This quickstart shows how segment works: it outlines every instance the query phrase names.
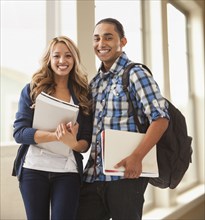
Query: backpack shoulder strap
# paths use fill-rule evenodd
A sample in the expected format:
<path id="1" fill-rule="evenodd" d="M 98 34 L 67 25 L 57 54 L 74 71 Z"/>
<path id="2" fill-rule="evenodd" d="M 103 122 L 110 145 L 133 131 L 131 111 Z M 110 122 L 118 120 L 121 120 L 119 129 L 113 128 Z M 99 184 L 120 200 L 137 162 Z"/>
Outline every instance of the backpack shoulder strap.
<path id="1" fill-rule="evenodd" d="M 136 65 L 140 65 L 141 66 L 145 69 L 152 75 L 152 73 L 149 68 L 145 65 L 140 63 L 135 63 L 131 62 L 133 63 L 128 64 L 123 73 L 122 78 L 122 82 L 123 90 L 125 93 L 127 97 L 128 105 L 128 113 L 130 116 L 133 112 L 134 116 L 135 123 L 136 123 L 140 133 L 145 133 L 147 128 L 147 126 L 145 126 L 140 123 L 138 118 L 136 109 L 134 107 L 132 102 L 130 98 L 130 94 L 128 89 L 129 85 L 129 73 L 132 68 Z"/>
<path id="2" fill-rule="evenodd" d="M 132 63 L 128 64 L 124 71 L 123 76 L 122 74 L 123 89 L 124 91 L 128 89 L 127 88 L 129 85 L 129 73 L 132 68 L 137 65 L 141 66 L 145 69 L 152 75 L 152 73 L 150 69 L 145 65 L 141 63 L 137 63 L 131 62 Z"/>

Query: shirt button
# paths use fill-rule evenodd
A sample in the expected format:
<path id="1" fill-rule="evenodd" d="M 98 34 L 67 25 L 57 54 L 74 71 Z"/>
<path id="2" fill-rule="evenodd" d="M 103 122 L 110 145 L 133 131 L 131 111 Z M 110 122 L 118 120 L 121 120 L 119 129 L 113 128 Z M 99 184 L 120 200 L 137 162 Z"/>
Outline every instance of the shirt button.
<path id="1" fill-rule="evenodd" d="M 158 103 L 156 99 L 155 98 L 152 102 L 152 104 L 155 106 L 153 107 L 158 107 Z"/>
<path id="2" fill-rule="evenodd" d="M 101 160 L 102 159 L 98 156 L 97 155 L 96 162 L 98 164 L 99 164 Z"/>

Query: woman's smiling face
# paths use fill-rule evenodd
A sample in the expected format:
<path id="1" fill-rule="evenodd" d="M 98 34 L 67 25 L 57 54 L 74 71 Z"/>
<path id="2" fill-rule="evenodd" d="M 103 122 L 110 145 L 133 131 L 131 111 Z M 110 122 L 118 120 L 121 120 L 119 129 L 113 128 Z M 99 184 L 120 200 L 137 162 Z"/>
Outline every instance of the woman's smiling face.
<path id="1" fill-rule="evenodd" d="M 55 73 L 56 74 L 60 76 L 65 76 L 69 74 L 73 67 L 74 63 L 74 59 L 70 51 L 66 45 L 66 44 L 60 42 L 56 44 L 55 44 L 52 51 L 51 50 L 50 59 L 51 67 L 52 69 Z"/>

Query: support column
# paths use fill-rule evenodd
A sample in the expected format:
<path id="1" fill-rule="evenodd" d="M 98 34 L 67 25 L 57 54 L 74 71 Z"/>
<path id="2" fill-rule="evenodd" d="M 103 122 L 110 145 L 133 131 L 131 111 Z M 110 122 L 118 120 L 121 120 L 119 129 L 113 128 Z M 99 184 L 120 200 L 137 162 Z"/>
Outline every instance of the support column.
<path id="1" fill-rule="evenodd" d="M 96 73 L 95 60 L 95 56 L 92 44 L 92 36 L 95 23 L 95 1 L 93 0 L 77 0 L 76 5 L 77 3 L 77 44 L 80 51 L 82 62 L 86 69 L 88 73 L 88 75 L 89 81 Z"/>

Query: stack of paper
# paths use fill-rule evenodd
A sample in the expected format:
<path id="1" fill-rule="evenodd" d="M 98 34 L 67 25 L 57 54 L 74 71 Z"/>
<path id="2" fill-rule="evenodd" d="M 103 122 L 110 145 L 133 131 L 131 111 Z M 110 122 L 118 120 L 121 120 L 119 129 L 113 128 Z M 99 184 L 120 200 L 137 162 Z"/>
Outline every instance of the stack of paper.
<path id="1" fill-rule="evenodd" d="M 47 131 L 55 131 L 57 127 L 60 123 L 65 123 L 72 122 L 73 124 L 76 122 L 79 110 L 79 106 L 60 100 L 49 95 L 43 92 L 37 96 L 35 107 L 33 124 L 33 128 L 34 128 Z M 50 142 L 39 144 L 37 146 L 48 150 L 54 153 L 60 154 L 61 155 L 68 156 L 70 152 L 70 151 L 69 147 L 61 142 L 57 141 L 53 142 Z"/>
<path id="2" fill-rule="evenodd" d="M 134 132 L 123 131 L 117 130 L 106 129 L 101 133 L 102 147 L 103 167 L 103 171 L 105 175 L 110 175 L 123 176 L 125 168 L 123 167 L 117 168 L 113 167 L 123 159 L 128 156 L 135 150 L 145 134 L 138 133 Z M 158 168 L 156 150 L 156 146 L 154 146 L 148 153 L 144 158 L 142 162 L 142 172 L 140 176 L 145 177 L 159 177 Z"/>

